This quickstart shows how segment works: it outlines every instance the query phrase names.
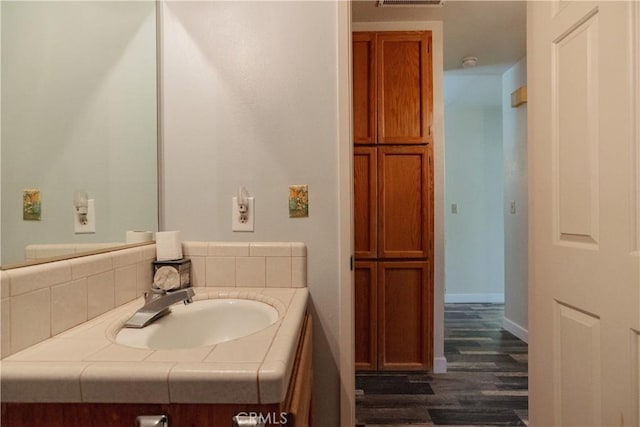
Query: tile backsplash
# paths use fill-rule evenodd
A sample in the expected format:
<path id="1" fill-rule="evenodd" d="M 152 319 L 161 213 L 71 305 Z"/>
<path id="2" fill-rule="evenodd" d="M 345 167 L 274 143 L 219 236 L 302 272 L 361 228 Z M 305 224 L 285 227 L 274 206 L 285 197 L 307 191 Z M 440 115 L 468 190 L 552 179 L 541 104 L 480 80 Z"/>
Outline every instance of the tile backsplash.
<path id="1" fill-rule="evenodd" d="M 192 263 L 192 286 L 256 287 L 307 287 L 307 252 L 305 244 L 300 242 L 248 242 L 244 243 L 230 242 L 192 242 L 183 242 L 183 250 L 184 256 L 190 258 Z"/>
<path id="2" fill-rule="evenodd" d="M 152 284 L 152 263 L 155 259 L 155 244 L 77 258 L 0 271 L 1 320 L 1 341 L 0 346 L 2 358 L 49 338 L 141 296 Z M 192 286 L 257 287 L 307 287 L 307 251 L 303 242 L 250 242 L 246 243 L 183 241 L 183 255 L 192 261 Z"/>
<path id="3" fill-rule="evenodd" d="M 2 312 L 1 335 L 1 356 L 5 357 L 69 329 L 136 298 L 149 288 L 152 281 L 151 263 L 155 258 L 155 244 L 104 253 L 1 271 L 1 308 Z"/>

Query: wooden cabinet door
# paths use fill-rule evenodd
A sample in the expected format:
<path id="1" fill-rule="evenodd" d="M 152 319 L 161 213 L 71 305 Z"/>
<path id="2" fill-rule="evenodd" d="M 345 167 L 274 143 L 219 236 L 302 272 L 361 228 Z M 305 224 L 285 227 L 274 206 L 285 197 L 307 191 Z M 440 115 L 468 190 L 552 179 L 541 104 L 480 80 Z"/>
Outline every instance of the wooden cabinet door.
<path id="1" fill-rule="evenodd" d="M 352 50 L 353 84 L 352 88 L 353 102 L 353 122 L 354 144 L 374 144 L 376 141 L 376 84 L 375 33 L 369 32 L 358 32 L 353 34 L 352 43 Z"/>
<path id="2" fill-rule="evenodd" d="M 426 370 L 432 368 L 433 293 L 430 276 L 430 264 L 426 261 L 418 262 L 404 261 L 402 262 L 379 262 L 378 267 L 378 295 L 379 299 L 378 326 L 378 367 L 382 370 Z"/>
<path id="3" fill-rule="evenodd" d="M 431 223 L 430 214 L 432 207 L 432 197 L 429 179 L 430 174 L 429 155 L 430 146 L 378 146 L 378 258 L 430 258 Z"/>
<path id="4" fill-rule="evenodd" d="M 356 259 L 376 258 L 377 254 L 377 188 L 376 184 L 377 178 L 377 152 L 375 147 L 364 147 L 360 146 L 354 148 L 354 223 L 355 227 L 354 236 L 354 248 Z"/>
<path id="5" fill-rule="evenodd" d="M 432 142 L 431 130 L 432 114 L 432 79 L 431 32 L 383 32 L 377 34 L 376 43 L 377 77 L 377 140 L 379 144 L 418 144 Z"/>
<path id="6" fill-rule="evenodd" d="M 354 291 L 355 331 L 355 366 L 357 370 L 376 370 L 377 368 L 377 292 L 377 263 L 369 261 L 357 261 L 355 264 L 355 287 Z"/>

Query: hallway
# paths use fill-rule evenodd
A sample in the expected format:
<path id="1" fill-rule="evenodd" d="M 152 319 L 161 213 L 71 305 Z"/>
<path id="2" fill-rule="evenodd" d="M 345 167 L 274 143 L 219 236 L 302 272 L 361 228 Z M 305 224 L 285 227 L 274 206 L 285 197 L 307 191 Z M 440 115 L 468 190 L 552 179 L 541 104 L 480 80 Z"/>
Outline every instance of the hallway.
<path id="1" fill-rule="evenodd" d="M 436 375 L 405 372 L 374 373 L 361 373 L 356 375 L 356 415 L 358 427 L 393 426 L 527 426 L 528 408 L 527 344 L 502 329 L 503 304 L 445 304 L 445 353 L 448 363 L 448 373 Z"/>

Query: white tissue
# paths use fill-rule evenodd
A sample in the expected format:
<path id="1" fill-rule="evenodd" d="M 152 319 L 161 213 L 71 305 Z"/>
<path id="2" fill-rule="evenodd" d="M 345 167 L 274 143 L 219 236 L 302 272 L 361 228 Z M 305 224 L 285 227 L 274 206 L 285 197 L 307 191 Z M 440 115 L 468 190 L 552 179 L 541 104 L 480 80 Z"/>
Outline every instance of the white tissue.
<path id="1" fill-rule="evenodd" d="M 177 260 L 183 258 L 180 231 L 167 231 L 165 232 L 156 232 L 156 255 L 157 261 Z"/>
<path id="2" fill-rule="evenodd" d="M 153 240 L 153 233 L 150 231 L 126 231 L 126 238 L 125 242 L 131 244 L 136 243 L 140 243 L 149 242 Z"/>

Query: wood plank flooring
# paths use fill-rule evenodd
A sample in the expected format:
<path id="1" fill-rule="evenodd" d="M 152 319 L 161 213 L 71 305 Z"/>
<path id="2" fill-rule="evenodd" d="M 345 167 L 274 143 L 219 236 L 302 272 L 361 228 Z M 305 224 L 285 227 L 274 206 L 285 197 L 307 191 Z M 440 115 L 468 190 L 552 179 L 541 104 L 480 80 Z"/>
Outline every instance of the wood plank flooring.
<path id="1" fill-rule="evenodd" d="M 445 353 L 448 363 L 448 372 L 444 374 L 427 374 L 412 372 L 357 373 L 356 378 L 356 419 L 359 427 L 393 426 L 397 427 L 444 426 L 528 426 L 528 345 L 501 328 L 503 315 L 503 304 L 445 304 Z"/>

